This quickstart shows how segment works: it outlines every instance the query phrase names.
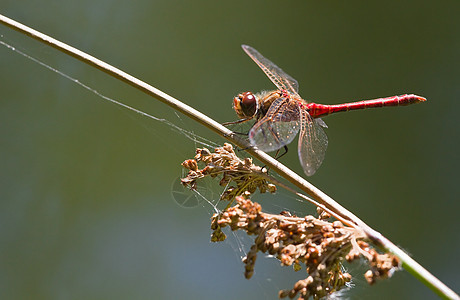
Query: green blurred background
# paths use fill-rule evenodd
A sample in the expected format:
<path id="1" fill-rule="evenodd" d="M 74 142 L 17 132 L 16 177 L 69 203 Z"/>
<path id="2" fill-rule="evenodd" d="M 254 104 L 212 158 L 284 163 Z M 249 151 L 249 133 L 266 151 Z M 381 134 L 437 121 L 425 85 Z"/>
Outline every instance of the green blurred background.
<path id="1" fill-rule="evenodd" d="M 222 122 L 237 119 L 231 108 L 232 97 L 240 91 L 272 89 L 272 84 L 239 47 L 244 43 L 253 46 L 299 81 L 301 95 L 306 99 L 328 104 L 408 93 L 423 95 L 430 101 L 419 105 L 345 113 L 327 117 L 329 146 L 323 166 L 310 181 L 404 249 L 441 280 L 458 292 L 460 279 L 458 256 L 460 244 L 458 213 L 459 125 L 460 33 L 458 1 L 204 1 L 58 1 L 2 0 L 1 13 L 91 54 L 147 82 Z M 147 119 L 108 103 L 83 88 L 4 47 L 0 47 L 0 125 L 1 160 L 0 201 L 0 299 L 276 299 L 278 289 L 289 288 L 306 273 L 280 268 L 274 259 L 258 259 L 255 276 L 249 281 L 243 278 L 242 252 L 232 243 L 213 244 L 209 241 L 211 208 L 208 204 L 187 210 L 177 205 L 171 197 L 171 184 L 182 172 L 180 162 L 194 155 L 195 144 L 167 125 Z M 91 86 L 102 93 L 192 131 L 217 143 L 222 143 L 222 139 L 153 99 L 75 60 L 0 25 L 2 40 Z M 356 287 L 343 295 L 355 299 L 437 299 L 434 294 L 405 271 L 399 272 L 391 279 L 369 288 L 362 276 L 363 267 L 351 266 Z M 259 198 L 283 209 L 294 209 L 301 214 L 313 213 L 311 205 L 301 205 L 281 193 Z M 282 161 L 303 175 L 296 153 L 292 150 Z M 243 247 L 248 251 L 251 241 L 243 241 Z"/>

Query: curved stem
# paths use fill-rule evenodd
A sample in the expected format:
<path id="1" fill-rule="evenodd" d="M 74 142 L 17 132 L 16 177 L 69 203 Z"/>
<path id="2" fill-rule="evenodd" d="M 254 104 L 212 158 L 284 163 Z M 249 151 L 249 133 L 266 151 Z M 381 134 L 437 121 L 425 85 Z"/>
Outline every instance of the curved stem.
<path id="1" fill-rule="evenodd" d="M 88 54 L 4 16 L 0 14 L 0 23 L 69 55 L 114 77 L 155 98 L 195 120 L 209 129 L 217 133 L 239 147 L 244 149 L 256 158 L 330 210 L 342 218 L 351 222 L 362 228 L 365 233 L 376 245 L 393 253 L 401 260 L 404 268 L 429 287 L 440 296 L 447 299 L 459 299 L 458 295 L 450 289 L 416 262 L 403 251 L 397 247 L 379 233 L 370 227 L 323 192 L 276 160 L 264 152 L 250 146 L 247 142 L 219 123 L 200 112 L 163 92 L 123 71 L 112 66 Z"/>

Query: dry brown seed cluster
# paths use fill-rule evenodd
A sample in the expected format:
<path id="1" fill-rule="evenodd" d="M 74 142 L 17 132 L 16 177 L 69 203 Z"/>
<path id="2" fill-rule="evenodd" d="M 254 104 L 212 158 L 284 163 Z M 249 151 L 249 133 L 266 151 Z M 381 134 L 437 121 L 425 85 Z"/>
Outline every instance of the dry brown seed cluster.
<path id="1" fill-rule="evenodd" d="M 282 265 L 288 266 L 292 265 L 296 271 L 301 269 L 301 265 L 305 265 L 308 278 L 298 281 L 291 290 L 281 290 L 278 296 L 282 298 L 299 296 L 299 299 L 307 299 L 311 297 L 315 299 L 324 297 L 347 286 L 347 283 L 351 281 L 351 275 L 343 272 L 342 263 L 345 258 L 352 260 L 362 256 L 370 259 L 372 279 L 385 278 L 392 274 L 388 270 L 395 270 L 398 266 L 397 260 L 391 256 L 391 266 L 387 263 L 390 256 L 379 254 L 366 243 L 361 241 L 356 242 L 357 239 L 364 239 L 364 234 L 360 230 L 345 226 L 339 221 L 330 222 L 311 216 L 301 217 L 268 214 L 263 212 L 261 206 L 242 196 L 237 196 L 236 205 L 229 208 L 219 214 L 215 214 L 212 219 L 213 239 L 221 233 L 221 227 L 229 226 L 233 230 L 244 230 L 250 235 L 256 235 L 254 244 L 243 261 L 245 265 L 245 277 L 249 279 L 253 275 L 257 252 L 269 253 L 279 259 Z M 383 255 L 387 258 L 382 260 Z"/>
<path id="2" fill-rule="evenodd" d="M 236 205 L 227 207 L 223 212 L 213 215 L 211 228 L 213 232 L 211 240 L 214 242 L 223 241 L 226 237 L 220 228 L 228 226 L 233 230 L 245 230 L 247 234 L 256 236 L 254 243 L 243 261 L 245 265 L 245 277 L 249 279 L 253 274 L 258 251 L 273 255 L 285 266 L 293 266 L 295 271 L 300 271 L 303 264 L 308 275 L 306 279 L 298 281 L 292 289 L 279 291 L 279 298 L 298 296 L 300 300 L 311 298 L 317 299 L 327 296 L 347 286 L 351 279 L 351 275 L 343 272 L 342 263 L 345 259 L 351 262 L 359 258 L 364 258 L 369 262 L 370 268 L 365 274 L 366 281 L 371 284 L 377 280 L 390 277 L 400 264 L 398 259 L 390 254 L 380 254 L 365 241 L 365 234 L 358 228 L 345 226 L 339 221 L 329 221 L 331 215 L 319 208 L 317 209 L 318 217 L 308 216 L 303 218 L 292 216 L 287 212 L 276 215 L 264 213 L 260 205 L 248 199 L 258 188 L 260 192 L 276 192 L 276 187 L 267 181 L 261 168 L 253 164 L 252 160 L 248 158 L 241 160 L 237 157 L 230 143 L 215 149 L 215 153 L 211 153 L 208 149 L 197 149 L 197 153 L 194 159 L 184 161 L 181 165 L 189 170 L 188 176 L 182 179 L 183 184 L 195 189 L 197 180 L 207 176 L 215 177 L 222 174 L 220 185 L 227 187 L 221 199 L 236 200 Z M 203 169 L 199 169 L 198 165 L 201 161 L 206 165 Z M 232 181 L 237 186 L 229 186 Z"/>
<path id="3" fill-rule="evenodd" d="M 374 284 L 378 279 L 382 279 L 391 277 L 395 271 L 400 267 L 400 262 L 398 258 L 390 254 L 386 253 L 382 254 L 378 253 L 375 249 L 371 248 L 369 244 L 364 241 L 357 241 L 358 247 L 354 247 L 346 257 L 347 261 L 351 262 L 352 261 L 360 257 L 360 253 L 367 258 L 371 269 L 367 271 L 364 275 L 366 279 L 369 284 Z"/>
<path id="4" fill-rule="evenodd" d="M 196 189 L 197 180 L 201 179 L 207 176 L 215 177 L 222 174 L 222 178 L 219 184 L 227 188 L 222 195 L 221 200 L 231 200 L 245 192 L 254 193 L 258 188 L 261 193 L 269 192 L 273 194 L 276 190 L 276 186 L 270 183 L 262 177 L 262 168 L 257 166 L 252 163 L 252 159 L 248 158 L 241 160 L 236 155 L 231 144 L 225 143 L 223 147 L 216 148 L 213 154 L 207 148 L 197 149 L 195 158 L 187 160 L 182 163 L 183 167 L 187 168 L 189 172 L 187 176 L 181 180 L 183 184 L 192 188 Z M 205 167 L 199 170 L 198 166 L 199 161 L 205 163 Z M 229 186 L 230 182 L 234 182 L 237 186 Z"/>

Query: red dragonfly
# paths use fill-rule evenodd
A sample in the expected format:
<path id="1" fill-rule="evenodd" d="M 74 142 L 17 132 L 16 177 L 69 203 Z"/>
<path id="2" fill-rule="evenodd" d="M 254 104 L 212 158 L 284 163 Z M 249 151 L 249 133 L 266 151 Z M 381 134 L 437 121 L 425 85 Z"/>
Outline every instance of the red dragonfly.
<path id="1" fill-rule="evenodd" d="M 248 135 L 250 143 L 262 151 L 269 152 L 283 148 L 287 151 L 286 145 L 292 142 L 299 131 L 298 152 L 300 162 L 307 176 L 313 175 L 322 163 L 328 143 L 328 139 L 324 131 L 327 126 L 319 117 L 337 112 L 376 107 L 391 106 L 400 106 L 427 101 L 422 97 L 412 94 L 334 105 L 326 105 L 307 102 L 298 95 L 298 82 L 252 47 L 242 44 L 243 49 L 250 57 L 265 73 L 278 89 L 274 91 L 257 93 L 247 92 L 239 94 L 233 101 L 233 107 L 240 120 L 235 122 L 224 123 L 227 124 L 239 123 L 255 119 L 256 121 Z"/>

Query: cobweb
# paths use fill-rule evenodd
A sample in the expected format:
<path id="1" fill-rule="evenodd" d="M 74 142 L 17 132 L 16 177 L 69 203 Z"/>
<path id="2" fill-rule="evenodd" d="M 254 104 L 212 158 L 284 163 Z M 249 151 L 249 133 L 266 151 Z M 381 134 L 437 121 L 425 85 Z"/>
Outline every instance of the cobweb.
<path id="1" fill-rule="evenodd" d="M 29 60 L 53 72 L 74 83 L 102 99 L 141 116 L 166 125 L 178 134 L 192 141 L 196 147 L 205 147 L 212 150 L 220 145 L 208 139 L 197 134 L 191 130 L 186 129 L 165 118 L 160 118 L 133 107 L 113 98 L 107 96 L 90 86 L 58 69 L 51 66 L 4 41 L 0 39 L 0 44 Z M 183 186 L 180 181 L 180 177 L 185 177 L 185 170 L 183 170 L 181 175 L 174 179 L 171 185 L 171 197 L 176 204 L 185 209 L 192 209 L 199 208 L 207 210 L 210 217 L 215 213 L 220 213 L 228 203 L 220 201 L 221 194 L 227 187 L 215 188 L 218 186 L 217 179 L 207 178 L 199 182 L 196 190 L 191 190 Z M 279 268 L 279 261 L 267 254 L 263 263 L 259 262 L 256 271 L 257 276 L 254 276 L 251 280 L 256 282 L 263 294 L 264 298 L 273 298 L 279 290 L 286 287 L 278 286 L 278 277 L 291 276 L 293 272 L 290 268 Z M 289 194 L 278 191 L 276 196 L 270 195 L 254 195 L 253 200 L 263 202 L 264 210 L 275 213 L 286 211 L 299 215 L 305 215 L 305 201 L 294 197 Z M 244 233 L 233 232 L 226 228 L 225 229 L 227 236 L 226 242 L 233 250 L 240 265 L 243 271 L 243 264 L 240 260 L 247 255 L 247 252 L 254 241 Z M 246 131 L 248 124 L 237 125 L 236 130 L 241 132 Z M 272 269 L 263 267 L 268 263 L 278 270 L 274 275 Z M 242 157 L 248 156 L 245 151 L 239 151 L 238 154 Z M 305 274 L 298 274 L 298 279 L 302 278 Z M 177 120 L 181 121 L 180 116 L 176 113 Z M 242 272 L 234 275 L 237 276 L 242 276 Z M 271 175 L 281 179 L 275 173 Z M 334 296 L 344 297 L 338 294 Z M 278 199 L 283 198 L 282 202 Z"/>

